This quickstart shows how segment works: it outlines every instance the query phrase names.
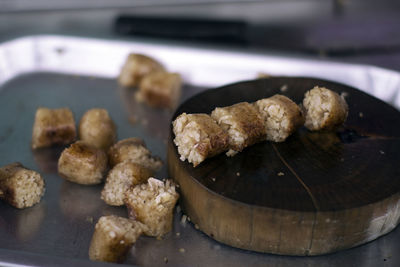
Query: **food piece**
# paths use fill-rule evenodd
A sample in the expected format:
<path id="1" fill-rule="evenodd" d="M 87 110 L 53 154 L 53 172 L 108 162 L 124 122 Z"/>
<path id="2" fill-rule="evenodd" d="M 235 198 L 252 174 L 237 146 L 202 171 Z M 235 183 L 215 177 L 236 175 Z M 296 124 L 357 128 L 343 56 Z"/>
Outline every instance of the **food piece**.
<path id="1" fill-rule="evenodd" d="M 11 205 L 15 207 L 20 209 L 30 207 L 34 205 L 39 202 L 45 191 L 45 184 L 43 179 L 40 174 L 32 170 L 27 169 L 20 163 L 16 162 L 5 166 L 0 168 L 0 199 L 4 200 Z"/>
<path id="2" fill-rule="evenodd" d="M 173 129 L 175 136 L 174 142 L 178 148 L 178 151 L 181 157 L 179 158 L 183 161 L 187 159 L 195 167 L 207 158 L 214 156 L 229 149 L 228 134 L 222 130 L 222 128 L 207 114 L 189 114 L 183 113 L 176 118 L 173 122 Z"/>
<path id="3" fill-rule="evenodd" d="M 65 179 L 75 183 L 88 185 L 101 183 L 107 170 L 107 154 L 101 149 L 90 146 L 83 141 L 77 141 L 63 151 L 58 162 L 58 171 L 61 177 L 65 178 Z"/>
<path id="4" fill-rule="evenodd" d="M 70 109 L 66 108 L 54 109 L 42 108 L 38 108 L 35 115 L 35 119 L 33 127 L 32 140 L 32 148 L 34 149 L 44 147 L 48 147 L 54 145 L 63 145 L 72 143 L 76 137 L 76 132 L 75 121 L 72 113 Z"/>
<path id="5" fill-rule="evenodd" d="M 312 131 L 321 130 L 332 130 L 343 124 L 347 117 L 348 113 L 348 107 L 346 102 L 343 97 L 339 96 L 337 93 L 330 90 L 326 88 L 322 87 L 315 86 L 314 88 L 306 92 L 303 101 L 303 106 L 305 113 L 305 125 L 308 129 Z"/>
<path id="6" fill-rule="evenodd" d="M 106 109 L 95 108 L 87 111 L 83 116 L 80 122 L 79 129 L 79 133 L 80 139 L 84 141 L 88 144 L 98 148 L 104 149 L 108 149 L 111 145 L 115 143 L 117 135 L 116 131 L 116 127 L 113 121 L 110 117 Z"/>
<path id="7" fill-rule="evenodd" d="M 112 146 L 109 150 L 109 160 L 112 167 L 119 163 L 128 160 L 139 164 L 150 169 L 151 170 L 156 171 L 160 169 L 162 165 L 162 161 L 158 158 L 152 156 L 150 151 L 147 148 L 143 140 L 139 138 L 130 138 L 121 140 Z"/>
<path id="8" fill-rule="evenodd" d="M 139 88 L 140 89 L 136 96 L 137 100 L 144 102 L 150 106 L 154 107 L 165 108 L 171 108 L 175 107 L 180 97 L 181 93 L 181 79 L 179 74 L 175 73 L 171 73 L 163 71 L 157 71 L 147 75 L 141 80 Z"/>
<path id="9" fill-rule="evenodd" d="M 228 156 L 232 156 L 238 152 L 242 151 L 243 149 L 256 143 L 265 140 L 265 129 L 263 120 L 257 109 L 247 102 L 242 102 L 231 106 L 220 108 L 216 108 L 212 111 L 211 116 L 229 136 L 229 145 L 230 149 L 227 153 Z"/>
<path id="10" fill-rule="evenodd" d="M 100 218 L 96 224 L 94 233 L 91 240 L 89 251 L 89 258 L 94 261 L 116 262 L 120 263 L 124 261 L 127 253 L 142 233 L 143 229 L 143 225 L 139 222 L 130 220 L 125 218 L 112 215 L 110 216 L 104 216 Z"/>
<path id="11" fill-rule="evenodd" d="M 149 236 L 161 237 L 172 230 L 173 213 L 173 209 L 177 201 L 179 196 L 175 189 L 175 185 L 171 180 L 167 180 L 164 182 L 153 178 L 149 178 L 147 184 L 142 184 L 132 187 L 126 192 L 124 202 L 128 209 L 130 219 L 135 219 L 143 223 L 147 226 L 144 230 L 144 233 Z"/>
<path id="12" fill-rule="evenodd" d="M 290 99 L 285 96 L 277 94 L 271 97 L 262 99 L 255 102 L 255 105 L 264 120 L 265 129 L 268 140 L 276 142 L 282 142 L 298 128 L 304 124 L 304 119 L 300 107 Z"/>
<path id="13" fill-rule="evenodd" d="M 154 59 L 148 56 L 140 54 L 135 54 L 133 53 L 128 56 L 126 61 L 121 71 L 120 75 L 118 79 L 119 84 L 124 87 L 134 87 L 138 86 L 143 77 L 153 72 L 158 71 L 163 71 L 164 67 L 158 62 Z"/>
<path id="14" fill-rule="evenodd" d="M 145 182 L 146 182 L 149 177 L 152 176 L 152 171 L 144 166 L 138 164 L 131 161 L 125 161 L 116 165 L 109 173 L 107 177 L 106 182 L 101 194 L 101 199 L 103 199 L 107 204 L 115 206 L 119 206 L 124 204 L 123 200 L 125 192 L 132 186 Z"/>

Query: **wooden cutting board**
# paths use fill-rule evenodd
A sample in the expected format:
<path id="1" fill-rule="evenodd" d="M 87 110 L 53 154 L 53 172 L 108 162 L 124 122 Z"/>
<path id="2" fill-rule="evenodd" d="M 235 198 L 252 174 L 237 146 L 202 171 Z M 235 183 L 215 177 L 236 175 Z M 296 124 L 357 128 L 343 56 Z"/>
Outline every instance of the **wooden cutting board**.
<path id="1" fill-rule="evenodd" d="M 289 255 L 318 255 L 352 247 L 373 240 L 395 228 L 400 220 L 400 113 L 389 105 L 356 89 L 336 83 L 316 79 L 277 77 L 238 83 L 203 92 L 189 99 L 178 108 L 172 119 L 183 113 L 209 113 L 216 107 L 227 106 L 243 101 L 251 102 L 277 94 L 286 95 L 297 103 L 301 103 L 305 92 L 317 85 L 326 87 L 339 93 L 344 93 L 349 107 L 349 116 L 344 126 L 336 132 L 310 132 L 304 126 L 282 143 L 262 142 L 246 149 L 232 158 L 221 155 L 208 159 L 195 168 L 186 161 L 181 162 L 173 141 L 174 136 L 171 129 L 168 150 L 169 175 L 179 183 L 181 192 L 181 204 L 184 211 L 203 232 L 218 241 L 239 248 L 262 252 Z"/>

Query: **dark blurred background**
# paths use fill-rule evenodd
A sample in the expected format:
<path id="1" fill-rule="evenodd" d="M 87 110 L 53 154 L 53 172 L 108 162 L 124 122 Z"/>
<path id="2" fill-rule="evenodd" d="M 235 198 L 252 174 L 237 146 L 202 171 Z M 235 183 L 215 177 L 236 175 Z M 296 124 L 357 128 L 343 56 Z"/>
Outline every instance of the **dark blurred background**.
<path id="1" fill-rule="evenodd" d="M 216 1 L 208 0 L 88 0 L 84 1 L 72 0 L 68 1 L 30 0 L 0 0 L 0 42 L 25 35 L 40 34 L 63 34 L 77 36 L 126 39 L 143 38 L 156 42 L 161 42 L 165 40 L 182 43 L 234 48 L 254 51 L 279 52 L 291 55 L 307 55 L 343 61 L 376 65 L 400 71 L 400 1 L 396 0 L 326 0 L 236 1 L 222 0 Z"/>

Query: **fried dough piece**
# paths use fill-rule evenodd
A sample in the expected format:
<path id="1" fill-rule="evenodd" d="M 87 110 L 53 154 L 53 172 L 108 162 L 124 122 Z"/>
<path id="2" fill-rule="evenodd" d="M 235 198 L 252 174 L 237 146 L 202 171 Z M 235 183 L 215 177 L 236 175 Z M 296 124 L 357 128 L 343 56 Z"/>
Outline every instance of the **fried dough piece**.
<path id="1" fill-rule="evenodd" d="M 149 178 L 147 184 L 142 184 L 132 187 L 126 192 L 124 201 L 129 213 L 129 217 L 139 221 L 146 225 L 144 229 L 144 233 L 149 236 L 162 237 L 172 229 L 173 215 L 173 209 L 180 195 L 175 191 L 175 185 L 171 180 L 161 181 L 154 178 Z"/>
<path id="2" fill-rule="evenodd" d="M 123 199 L 126 191 L 132 186 L 142 183 L 146 182 L 149 177 L 154 173 L 149 169 L 143 166 L 128 160 L 115 165 L 113 169 L 109 173 L 106 179 L 105 185 L 101 193 L 101 197 L 107 204 L 115 206 L 120 206 L 124 204 Z"/>
<path id="3" fill-rule="evenodd" d="M 80 139 L 84 141 L 88 144 L 101 149 L 107 149 L 115 143 L 117 136 L 116 127 L 113 121 L 109 115 L 107 109 L 95 108 L 89 110 L 85 113 L 81 119 L 79 126 L 79 135 Z"/>
<path id="4" fill-rule="evenodd" d="M 0 169 L 0 199 L 4 200 L 11 205 L 15 207 L 20 209 L 30 207 L 34 205 L 39 202 L 45 191 L 45 184 L 43 179 L 40 174 L 32 170 L 27 169 L 20 163 L 16 162 L 2 167 Z"/>
<path id="5" fill-rule="evenodd" d="M 147 104 L 152 107 L 163 108 L 174 108 L 177 104 L 181 94 L 181 90 L 182 84 L 180 75 L 176 73 L 171 73 L 164 71 L 157 71 L 144 76 L 140 83 L 139 90 L 136 95 L 136 99 Z"/>
<path id="6" fill-rule="evenodd" d="M 211 116 L 226 133 L 227 131 L 229 138 L 229 145 L 230 149 L 227 153 L 228 156 L 232 156 L 241 151 L 245 148 L 261 141 L 265 140 L 265 136 L 266 136 L 264 123 L 262 118 L 257 109 L 252 105 L 246 102 L 242 102 L 226 107 L 217 107 L 212 111 Z"/>
<path id="7" fill-rule="evenodd" d="M 156 60 L 146 55 L 140 54 L 131 53 L 127 58 L 125 63 L 122 68 L 121 72 L 118 79 L 119 84 L 124 87 L 134 87 L 138 86 L 143 77 L 153 72 L 158 71 L 165 71 L 164 67 Z"/>
<path id="8" fill-rule="evenodd" d="M 174 142 L 178 148 L 178 152 L 182 161 L 187 160 L 195 167 L 207 158 L 212 157 L 229 149 L 228 134 L 207 114 L 191 114 L 181 113 L 173 122 L 173 131 L 175 135 Z"/>
<path id="9" fill-rule="evenodd" d="M 304 124 L 304 118 L 301 110 L 297 104 L 287 97 L 282 95 L 277 94 L 271 97 L 262 99 L 255 102 L 254 105 L 258 110 L 264 120 L 265 129 L 267 137 L 265 139 L 276 142 L 281 142 L 285 140 L 290 135 L 300 127 Z"/>
<path id="10" fill-rule="evenodd" d="M 114 166 L 119 163 L 128 160 L 139 164 L 150 169 L 151 170 L 156 171 L 160 169 L 162 165 L 162 161 L 158 158 L 151 155 L 151 152 L 147 148 L 143 140 L 139 138 L 128 138 L 121 140 L 112 146 L 111 146 L 108 152 L 109 160 L 111 166 Z"/>
<path id="11" fill-rule="evenodd" d="M 312 131 L 323 130 L 333 130 L 344 123 L 347 118 L 348 112 L 348 106 L 344 98 L 340 96 L 335 92 L 323 87 L 314 86 L 314 88 L 306 92 L 303 101 L 303 105 L 305 116 L 305 125 L 308 129 Z"/>
<path id="12" fill-rule="evenodd" d="M 112 215 L 110 216 L 104 216 L 100 218 L 96 224 L 94 233 L 91 240 L 89 251 L 89 258 L 94 261 L 116 262 L 120 263 L 124 261 L 127 253 L 142 233 L 144 226 L 139 222 L 125 218 Z"/>
<path id="13" fill-rule="evenodd" d="M 70 109 L 66 108 L 54 109 L 50 109 L 42 107 L 36 110 L 35 119 L 33 127 L 32 138 L 32 148 L 35 149 L 43 147 L 48 147 L 54 145 L 64 145 L 72 143 L 76 138 L 76 131 L 75 122 L 73 114 Z"/>
<path id="14" fill-rule="evenodd" d="M 58 162 L 58 174 L 67 180 L 80 184 L 88 185 L 97 184 L 102 182 L 108 168 L 107 161 L 107 154 L 101 149 L 93 147 L 82 141 L 77 141 L 63 151 Z"/>

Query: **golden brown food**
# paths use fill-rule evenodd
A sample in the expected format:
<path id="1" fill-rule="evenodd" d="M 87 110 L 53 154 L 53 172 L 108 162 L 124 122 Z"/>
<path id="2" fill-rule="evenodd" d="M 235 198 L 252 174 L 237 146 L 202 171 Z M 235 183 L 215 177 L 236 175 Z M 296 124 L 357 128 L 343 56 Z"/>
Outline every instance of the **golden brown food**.
<path id="1" fill-rule="evenodd" d="M 63 151 L 58 162 L 58 173 L 65 179 L 75 183 L 88 185 L 101 183 L 102 182 L 108 168 L 107 163 L 108 159 L 106 153 L 101 149 L 93 147 L 82 141 L 77 141 Z"/>
<path id="2" fill-rule="evenodd" d="M 160 169 L 162 165 L 162 161 L 158 158 L 152 156 L 150 151 L 147 148 L 143 140 L 139 138 L 128 138 L 121 140 L 112 146 L 111 146 L 108 153 L 110 165 L 113 166 L 124 161 L 130 160 L 131 161 L 139 164 L 151 170 L 156 171 Z"/>
<path id="3" fill-rule="evenodd" d="M 265 139 L 266 134 L 263 120 L 257 109 L 252 105 L 246 102 L 242 102 L 231 106 L 221 108 L 217 107 L 212 111 L 211 116 L 226 133 L 227 131 L 229 138 L 229 145 L 230 149 L 227 153 L 228 156 L 232 156 L 241 151 L 245 148 Z"/>
<path id="4" fill-rule="evenodd" d="M 101 197 L 107 204 L 115 206 L 120 206 L 124 204 L 123 199 L 126 191 L 132 186 L 142 183 L 146 182 L 149 177 L 154 173 L 149 169 L 143 166 L 138 164 L 131 161 L 125 161 L 116 165 L 109 173 L 106 180 L 105 185 L 101 193 Z"/>
<path id="5" fill-rule="evenodd" d="M 143 225 L 139 222 L 130 220 L 126 218 L 111 215 L 111 216 L 102 216 L 96 224 L 94 233 L 91 240 L 89 251 L 89 258 L 94 261 L 116 262 L 120 263 L 124 261 L 127 253 L 142 233 Z"/>
<path id="6" fill-rule="evenodd" d="M 126 61 L 121 71 L 120 75 L 118 79 L 119 84 L 124 87 L 134 87 L 138 86 L 143 77 L 153 72 L 158 71 L 164 71 L 164 67 L 158 62 L 154 59 L 148 56 L 140 54 L 135 54 L 133 53 L 128 56 Z"/>
<path id="7" fill-rule="evenodd" d="M 229 149 L 228 134 L 207 114 L 189 114 L 183 113 L 176 118 L 173 122 L 173 131 L 175 135 L 174 142 L 178 149 L 180 155 L 180 159 L 183 161 L 187 159 L 195 167 L 207 158 L 214 156 Z"/>
<path id="8" fill-rule="evenodd" d="M 95 108 L 87 111 L 83 116 L 80 122 L 79 129 L 79 135 L 80 139 L 84 141 L 88 144 L 98 148 L 104 149 L 108 149 L 111 145 L 115 143 L 117 135 L 116 131 L 116 127 L 113 121 L 109 115 L 107 109 Z"/>
<path id="9" fill-rule="evenodd" d="M 348 112 L 348 106 L 344 98 L 340 96 L 336 93 L 326 88 L 322 87 L 315 86 L 314 88 L 306 92 L 305 96 L 303 100 L 303 106 L 305 114 L 305 125 L 308 129 L 313 131 L 318 130 L 332 130 L 343 124 L 347 118 Z"/>
<path id="10" fill-rule="evenodd" d="M 175 189 L 175 185 L 171 180 L 167 180 L 164 182 L 153 178 L 149 178 L 147 184 L 141 184 L 130 188 L 126 193 L 124 201 L 128 209 L 129 215 L 130 218 L 141 222 L 147 226 L 144 229 L 144 233 L 149 236 L 161 237 L 172 230 L 173 214 L 173 209 L 179 197 L 179 196 Z"/>
<path id="11" fill-rule="evenodd" d="M 43 108 L 38 108 L 35 115 L 35 119 L 33 127 L 32 140 L 32 148 L 34 149 L 44 147 L 48 147 L 54 145 L 63 145 L 72 143 L 76 138 L 76 131 L 75 122 L 73 114 L 69 108 L 51 109 L 45 108 L 41 107 Z"/>
<path id="12" fill-rule="evenodd" d="M 180 97 L 181 93 L 181 79 L 179 74 L 175 73 L 171 73 L 163 71 L 159 71 L 148 74 L 144 77 L 140 83 L 139 90 L 136 96 L 137 100 L 145 103 L 152 107 L 165 108 L 171 108 L 175 107 Z"/>
<path id="13" fill-rule="evenodd" d="M 21 164 L 16 162 L 5 166 L 0 168 L 0 199 L 2 199 L 11 205 L 15 207 L 20 209 L 30 207 L 34 205 L 39 202 L 45 191 L 45 184 L 43 179 L 40 174 L 32 170 L 27 169 Z"/>
<path id="14" fill-rule="evenodd" d="M 277 94 L 271 97 L 262 99 L 255 102 L 255 106 L 258 110 L 264 120 L 265 129 L 268 140 L 276 142 L 282 142 L 290 135 L 300 127 L 304 124 L 304 118 L 301 110 L 297 104 L 287 97 L 282 95 Z"/>

